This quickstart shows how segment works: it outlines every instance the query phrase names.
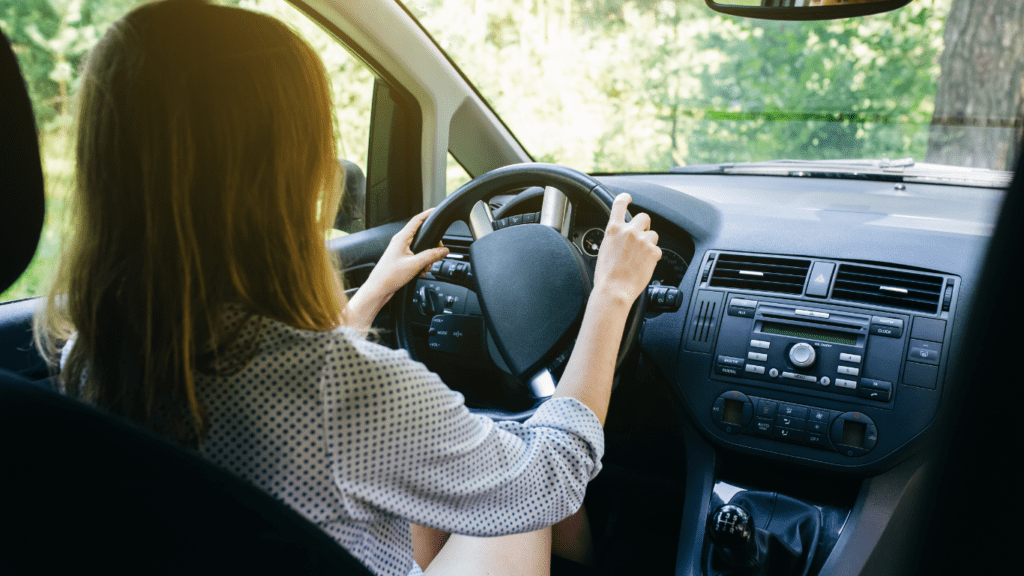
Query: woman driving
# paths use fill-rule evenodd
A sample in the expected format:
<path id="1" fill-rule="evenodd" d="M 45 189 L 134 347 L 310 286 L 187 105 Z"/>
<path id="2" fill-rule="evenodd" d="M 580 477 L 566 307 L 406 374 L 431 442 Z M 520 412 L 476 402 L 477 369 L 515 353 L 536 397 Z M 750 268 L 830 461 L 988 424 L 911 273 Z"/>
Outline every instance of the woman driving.
<path id="1" fill-rule="evenodd" d="M 366 340 L 369 324 L 395 292 L 448 252 L 443 247 L 412 254 L 411 241 L 428 212 L 415 216 L 393 239 L 371 275 L 350 302 L 346 300 L 324 240 L 339 201 L 330 85 L 317 54 L 285 25 L 265 15 L 195 0 L 167 0 L 142 6 L 115 23 L 87 58 L 80 92 L 76 159 L 75 228 L 45 308 L 36 318 L 36 341 L 52 361 L 59 359 L 65 392 L 135 421 L 202 454 L 293 507 L 324 530 L 376 574 L 429 573 L 547 573 L 553 525 L 581 506 L 586 485 L 600 470 L 603 432 L 618 348 L 630 305 L 647 285 L 661 253 L 647 214 L 625 221 L 627 194 L 615 200 L 579 336 L 555 395 L 526 422 L 497 422 L 468 412 L 460 396 L 407 354 Z M 435 557 L 413 557 L 412 523 L 454 534 Z"/>

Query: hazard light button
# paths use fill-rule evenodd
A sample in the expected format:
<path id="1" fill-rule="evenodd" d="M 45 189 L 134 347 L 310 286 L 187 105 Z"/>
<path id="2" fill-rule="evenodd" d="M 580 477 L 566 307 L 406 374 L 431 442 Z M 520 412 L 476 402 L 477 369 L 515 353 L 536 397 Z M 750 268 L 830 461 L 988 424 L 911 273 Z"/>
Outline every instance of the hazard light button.
<path id="1" fill-rule="evenodd" d="M 809 279 L 807 284 L 806 295 L 810 296 L 827 297 L 830 283 L 835 267 L 835 263 L 821 262 L 814 262 Z"/>

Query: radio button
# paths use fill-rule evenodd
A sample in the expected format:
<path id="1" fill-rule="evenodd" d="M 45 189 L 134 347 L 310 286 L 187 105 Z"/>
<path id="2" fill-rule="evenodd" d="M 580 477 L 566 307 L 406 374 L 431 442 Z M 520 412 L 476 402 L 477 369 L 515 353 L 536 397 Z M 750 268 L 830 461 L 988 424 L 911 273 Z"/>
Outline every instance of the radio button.
<path id="1" fill-rule="evenodd" d="M 820 384 L 827 387 L 831 384 L 831 380 L 830 378 L 826 376 L 822 376 L 819 380 L 819 384 Z"/>
<path id="2" fill-rule="evenodd" d="M 775 423 L 777 426 L 799 430 L 804 430 L 806 422 L 804 418 L 795 418 L 791 416 L 780 415 L 776 417 Z"/>
<path id="3" fill-rule="evenodd" d="M 788 372 L 782 372 L 782 377 L 785 378 L 800 381 L 813 383 L 817 382 L 817 376 L 799 374 Z"/>
<path id="4" fill-rule="evenodd" d="M 890 382 L 868 379 L 864 378 L 861 382 L 861 386 L 858 392 L 859 397 L 886 402 L 891 398 L 892 386 Z"/>
<path id="5" fill-rule="evenodd" d="M 849 380 L 837 378 L 835 382 L 835 386 L 853 390 L 857 388 L 857 382 Z"/>
<path id="6" fill-rule="evenodd" d="M 843 362 L 857 363 L 857 364 L 861 363 L 862 359 L 860 355 L 851 354 L 847 353 L 840 353 L 839 360 Z"/>
<path id="7" fill-rule="evenodd" d="M 843 375 L 858 376 L 859 374 L 859 369 L 857 368 L 845 366 L 838 366 L 838 373 Z"/>
<path id="8" fill-rule="evenodd" d="M 728 306 L 728 315 L 746 318 L 753 318 L 757 309 L 751 308 L 734 306 Z"/>
<path id="9" fill-rule="evenodd" d="M 789 353 L 789 359 L 795 366 L 803 368 L 811 366 L 815 362 L 816 354 L 814 349 L 809 343 L 801 342 L 791 346 Z"/>
<path id="10" fill-rule="evenodd" d="M 803 442 L 806 434 L 801 430 L 796 430 L 784 428 L 775 428 L 773 436 L 777 439 L 792 442 Z"/>
<path id="11" fill-rule="evenodd" d="M 740 377 L 742 374 L 740 367 L 723 365 L 716 365 L 715 370 L 717 374 L 728 376 Z"/>
<path id="12" fill-rule="evenodd" d="M 750 346 L 754 348 L 762 349 L 766 350 L 770 348 L 770 342 L 766 341 L 756 340 L 750 340 Z"/>
<path id="13" fill-rule="evenodd" d="M 764 374 L 765 368 L 762 366 L 751 364 L 747 364 L 744 371 L 756 374 Z"/>
<path id="14" fill-rule="evenodd" d="M 767 354 L 754 352 L 748 352 L 747 359 L 751 360 L 763 362 L 767 361 Z"/>
<path id="15" fill-rule="evenodd" d="M 768 373 L 771 378 L 777 378 L 779 375 L 779 371 L 775 368 L 771 368 Z"/>
<path id="16" fill-rule="evenodd" d="M 897 338 L 901 337 L 903 328 L 903 320 L 876 316 L 872 316 L 870 328 L 870 334 Z"/>
<path id="17" fill-rule="evenodd" d="M 803 406 L 790 405 L 786 404 L 782 404 L 778 410 L 778 414 L 797 418 L 806 419 L 808 409 Z"/>
<path id="18" fill-rule="evenodd" d="M 757 301 L 745 299 L 737 298 L 733 298 L 730 302 L 730 306 L 740 307 L 745 308 L 756 308 L 757 304 Z"/>
<path id="19" fill-rule="evenodd" d="M 728 366 L 742 367 L 745 363 L 742 358 L 730 357 L 722 355 L 718 355 L 718 364 Z"/>

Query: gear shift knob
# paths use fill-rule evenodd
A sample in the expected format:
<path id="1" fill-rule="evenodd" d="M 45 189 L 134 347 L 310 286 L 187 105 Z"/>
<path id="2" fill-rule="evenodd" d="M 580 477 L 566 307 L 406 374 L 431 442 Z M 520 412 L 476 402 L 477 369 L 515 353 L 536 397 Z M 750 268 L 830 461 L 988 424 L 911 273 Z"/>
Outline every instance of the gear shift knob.
<path id="1" fill-rule="evenodd" d="M 716 553 L 727 565 L 737 568 L 750 566 L 757 555 L 757 546 L 755 540 L 755 529 L 753 517 L 748 511 L 738 505 L 726 504 L 715 509 L 708 517 L 706 525 L 706 531 L 710 540 L 714 544 Z"/>

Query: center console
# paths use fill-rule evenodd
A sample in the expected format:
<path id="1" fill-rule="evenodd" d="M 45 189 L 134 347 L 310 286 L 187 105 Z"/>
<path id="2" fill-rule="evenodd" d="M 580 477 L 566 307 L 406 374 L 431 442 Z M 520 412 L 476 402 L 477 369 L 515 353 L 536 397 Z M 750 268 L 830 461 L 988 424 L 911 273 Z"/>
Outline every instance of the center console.
<path id="1" fill-rule="evenodd" d="M 834 469 L 869 469 L 893 458 L 916 436 L 923 432 L 937 411 L 945 369 L 945 347 L 951 328 L 959 279 L 953 276 L 854 263 L 711 251 L 705 255 L 689 308 L 679 366 L 684 398 L 701 428 L 716 442 L 742 452 L 785 457 Z"/>

